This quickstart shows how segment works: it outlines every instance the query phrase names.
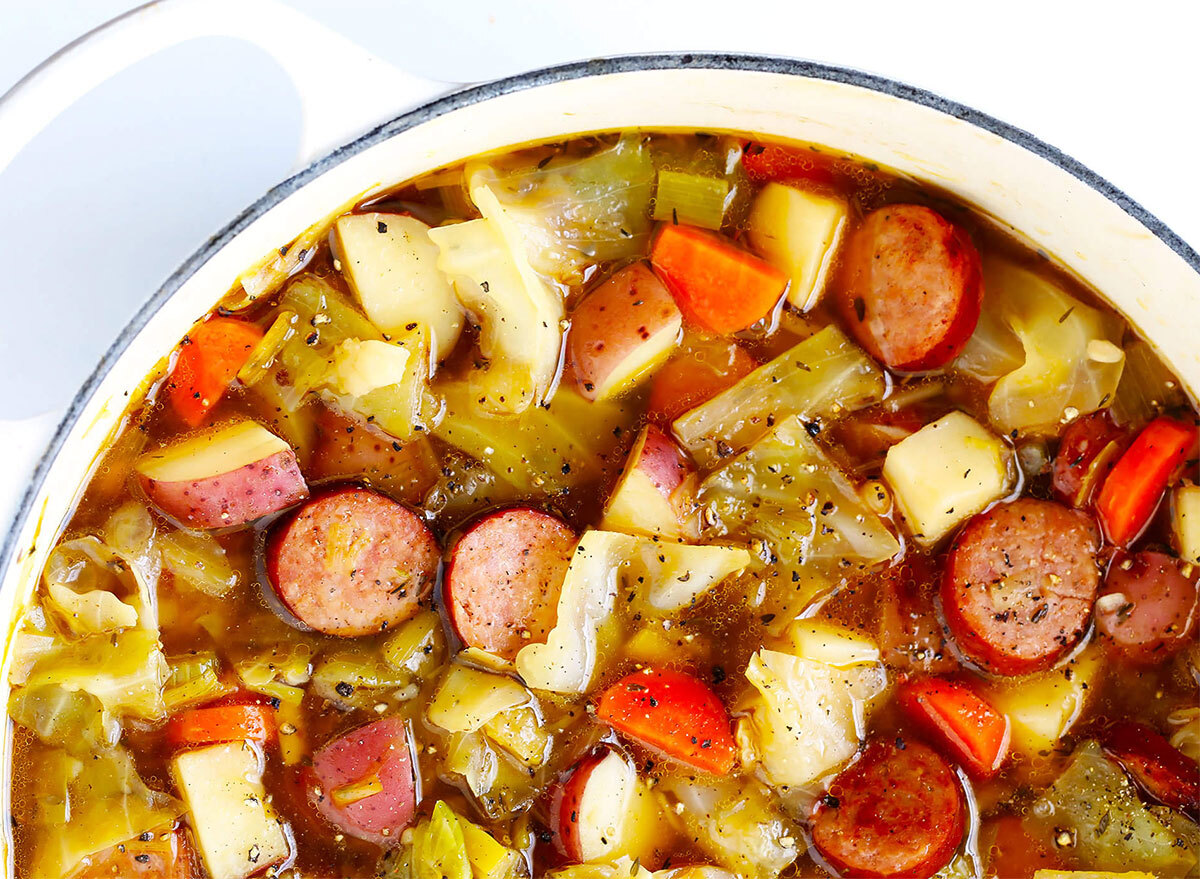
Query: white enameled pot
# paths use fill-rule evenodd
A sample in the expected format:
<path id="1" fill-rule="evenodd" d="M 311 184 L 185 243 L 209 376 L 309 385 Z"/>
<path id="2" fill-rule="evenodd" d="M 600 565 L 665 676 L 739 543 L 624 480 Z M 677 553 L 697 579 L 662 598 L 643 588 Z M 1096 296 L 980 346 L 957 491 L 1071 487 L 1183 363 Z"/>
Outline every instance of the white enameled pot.
<path id="1" fill-rule="evenodd" d="M 823 144 L 941 186 L 1019 234 L 1095 287 L 1154 344 L 1195 395 L 1200 389 L 1200 260 L 1194 250 L 1111 184 L 1023 131 L 919 89 L 874 76 L 790 59 L 702 54 L 623 57 L 565 65 L 461 90 L 406 75 L 274 0 L 158 0 L 72 43 L 0 99 L 0 170 L 60 111 L 103 79 L 143 57 L 193 37 L 219 35 L 244 38 L 269 52 L 293 78 L 304 103 L 303 170 L 265 194 L 190 257 L 147 302 L 109 349 L 53 434 L 0 550 L 0 624 L 7 635 L 95 462 L 123 412 L 130 392 L 195 321 L 215 304 L 245 268 L 351 198 L 486 151 L 589 132 L 638 127 L 747 132 Z M 4 737 L 0 809 L 7 809 L 8 737 Z M 5 637 L 0 704 L 6 704 L 9 637 Z M 5 875 L 12 876 L 10 840 L 0 839 Z M 20 425 L 8 425 L 0 443 L 16 435 Z"/>

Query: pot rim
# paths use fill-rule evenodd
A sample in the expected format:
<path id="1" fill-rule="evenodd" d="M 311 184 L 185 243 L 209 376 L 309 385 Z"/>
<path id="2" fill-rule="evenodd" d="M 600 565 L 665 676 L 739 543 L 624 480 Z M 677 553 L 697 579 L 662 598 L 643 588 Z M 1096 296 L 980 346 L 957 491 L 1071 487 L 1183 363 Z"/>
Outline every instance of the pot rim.
<path id="1" fill-rule="evenodd" d="M 70 402 L 38 462 L 8 526 L 0 552 L 0 577 L 12 563 L 18 538 L 70 430 L 95 391 L 135 337 L 170 298 L 208 260 L 260 216 L 322 174 L 355 155 L 395 135 L 453 111 L 514 92 L 587 77 L 647 71 L 690 69 L 731 70 L 781 74 L 861 87 L 930 108 L 994 134 L 1050 162 L 1107 198 L 1149 231 L 1200 275 L 1200 254 L 1169 227 L 1121 189 L 1064 152 L 1019 127 L 925 89 L 890 78 L 852 68 L 787 57 L 748 53 L 698 52 L 665 52 L 610 56 L 539 68 L 458 90 L 388 119 L 276 184 L 195 250 L 136 311 L 114 340 Z"/>

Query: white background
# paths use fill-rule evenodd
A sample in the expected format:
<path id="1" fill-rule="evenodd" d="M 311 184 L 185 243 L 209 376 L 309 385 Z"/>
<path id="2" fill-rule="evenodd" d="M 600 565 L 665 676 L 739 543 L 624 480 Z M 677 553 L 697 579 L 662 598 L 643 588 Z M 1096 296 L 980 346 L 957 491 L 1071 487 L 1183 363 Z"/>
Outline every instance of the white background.
<path id="1" fill-rule="evenodd" d="M 1200 245 L 1199 72 L 1195 40 L 1200 28 L 1199 0 L 1171 2 L 866 2 L 795 0 L 505 0 L 287 0 L 291 4 L 407 71 L 450 82 L 480 81 L 562 61 L 611 54 L 665 50 L 751 51 L 800 57 L 867 70 L 932 90 L 1035 133 L 1115 183 L 1195 246 Z M 140 63 L 94 91 L 36 139 L 0 178 L 0 419 L 49 418 L 62 408 L 135 308 L 211 233 L 289 172 L 295 158 L 300 106 L 283 71 L 247 44 L 201 39 Z M 64 43 L 137 4 L 131 0 L 0 0 L 0 93 Z M 27 479 L 32 449 L 9 448 L 0 475 L 0 523 L 6 519 L 7 497 Z"/>

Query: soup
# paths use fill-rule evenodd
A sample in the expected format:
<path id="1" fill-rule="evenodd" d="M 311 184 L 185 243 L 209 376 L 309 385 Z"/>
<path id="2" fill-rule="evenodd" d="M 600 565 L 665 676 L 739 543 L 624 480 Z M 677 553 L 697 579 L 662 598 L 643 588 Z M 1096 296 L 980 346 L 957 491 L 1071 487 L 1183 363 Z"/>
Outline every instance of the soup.
<path id="1" fill-rule="evenodd" d="M 1200 849 L 1200 647 L 1197 642 L 1200 515 L 1195 404 L 1146 342 L 1072 276 L 943 193 L 847 156 L 722 134 L 621 132 L 477 158 L 352 205 L 265 257 L 193 328 L 137 393 L 41 574 L 12 642 L 12 833 L 20 877 L 560 877 L 1019 877 L 1193 875 Z"/>

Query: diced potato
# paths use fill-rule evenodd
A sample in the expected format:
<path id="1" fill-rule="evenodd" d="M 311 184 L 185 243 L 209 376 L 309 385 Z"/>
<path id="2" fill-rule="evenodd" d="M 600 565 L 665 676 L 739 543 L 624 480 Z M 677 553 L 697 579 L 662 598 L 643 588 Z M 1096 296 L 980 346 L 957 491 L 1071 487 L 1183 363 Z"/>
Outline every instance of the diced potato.
<path id="1" fill-rule="evenodd" d="M 809 620 L 798 620 L 786 631 L 796 656 L 841 668 L 868 663 L 882 662 L 879 646 L 869 637 L 825 622 Z"/>
<path id="2" fill-rule="evenodd" d="M 1172 500 L 1172 519 L 1174 535 L 1181 559 L 1200 565 L 1200 485 L 1181 485 L 1174 489 Z"/>
<path id="3" fill-rule="evenodd" d="M 507 879 L 521 874 L 524 863 L 520 852 L 500 844 L 487 831 L 458 815 L 459 824 L 462 830 L 465 850 L 472 869 L 473 879 Z"/>
<path id="4" fill-rule="evenodd" d="M 179 789 L 190 812 L 190 822 L 209 875 L 214 879 L 244 879 L 286 859 L 290 853 L 290 844 L 281 819 L 269 810 L 262 781 L 263 754 L 249 742 L 231 742 L 183 752 L 174 758 L 172 766 Z"/>
<path id="5" fill-rule="evenodd" d="M 824 289 L 829 271 L 843 236 L 848 216 L 845 203 L 839 199 L 776 183 L 769 183 L 760 191 L 753 204 L 748 220 L 748 234 L 753 248 L 769 262 L 788 273 L 790 280 L 787 296 L 789 302 L 802 311 L 807 311 L 816 305 Z"/>
<path id="6" fill-rule="evenodd" d="M 413 356 L 407 348 L 379 340 L 346 339 L 335 348 L 330 368 L 326 376 L 326 382 L 335 392 L 352 396 L 362 396 L 376 389 L 403 382 Z"/>
<path id="7" fill-rule="evenodd" d="M 1102 667 L 1101 657 L 1098 648 L 1089 648 L 1062 667 L 1023 677 L 997 681 L 988 689 L 988 700 L 997 711 L 1008 716 L 1011 726 L 1011 745 L 1014 750 L 1031 754 L 1050 750 L 1082 714 L 1087 701 L 1095 689 Z"/>
<path id="8" fill-rule="evenodd" d="M 414 217 L 395 214 L 369 213 L 341 216 L 334 225 L 342 253 L 342 271 L 367 315 L 378 328 L 388 335 L 396 335 L 415 322 L 429 329 L 438 361 L 444 359 L 453 348 L 461 332 L 464 315 L 449 279 L 437 267 L 439 250 L 429 235 L 429 227 Z"/>
<path id="9" fill-rule="evenodd" d="M 926 546 L 933 545 L 960 523 L 979 512 L 990 503 L 1002 497 L 1011 489 L 1012 473 L 1007 450 L 1002 440 L 965 413 L 952 412 L 890 447 L 886 456 L 883 473 L 917 541 Z"/>
<path id="10" fill-rule="evenodd" d="M 450 732 L 473 732 L 478 730 L 500 713 L 516 707 L 528 705 L 532 699 L 531 693 L 514 679 L 461 665 L 454 664 L 443 678 L 427 709 L 427 716 L 430 722 Z"/>

